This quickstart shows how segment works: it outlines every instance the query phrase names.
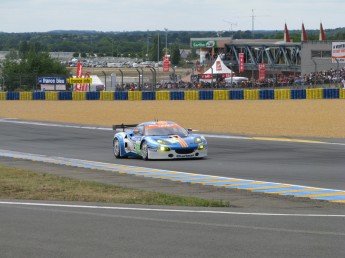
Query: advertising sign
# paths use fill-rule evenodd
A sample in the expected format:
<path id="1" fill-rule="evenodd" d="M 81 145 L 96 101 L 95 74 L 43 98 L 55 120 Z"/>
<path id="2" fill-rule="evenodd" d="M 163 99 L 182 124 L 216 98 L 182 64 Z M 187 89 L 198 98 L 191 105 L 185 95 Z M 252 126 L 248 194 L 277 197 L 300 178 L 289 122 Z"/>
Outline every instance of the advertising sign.
<path id="1" fill-rule="evenodd" d="M 266 65 L 264 63 L 260 63 L 259 66 L 259 80 L 261 81 L 265 80 L 266 72 Z"/>
<path id="2" fill-rule="evenodd" d="M 345 63 L 345 42 L 332 42 L 332 63 L 337 63 L 337 62 L 341 63 Z"/>
<path id="3" fill-rule="evenodd" d="M 243 72 L 245 71 L 244 66 L 244 53 L 239 53 L 239 73 Z"/>
<path id="4" fill-rule="evenodd" d="M 192 48 L 216 48 L 217 46 L 216 41 L 212 40 L 206 40 L 204 41 L 192 41 Z"/>
<path id="5" fill-rule="evenodd" d="M 92 78 L 69 78 L 69 80 L 68 80 L 70 84 L 91 84 L 92 82 Z"/>
<path id="6" fill-rule="evenodd" d="M 39 77 L 38 80 L 38 84 L 50 84 L 54 85 L 59 84 L 66 84 L 66 78 L 47 77 Z"/>
<path id="7" fill-rule="evenodd" d="M 169 72 L 170 64 L 170 57 L 168 55 L 164 55 L 166 56 L 163 56 L 163 72 Z"/>

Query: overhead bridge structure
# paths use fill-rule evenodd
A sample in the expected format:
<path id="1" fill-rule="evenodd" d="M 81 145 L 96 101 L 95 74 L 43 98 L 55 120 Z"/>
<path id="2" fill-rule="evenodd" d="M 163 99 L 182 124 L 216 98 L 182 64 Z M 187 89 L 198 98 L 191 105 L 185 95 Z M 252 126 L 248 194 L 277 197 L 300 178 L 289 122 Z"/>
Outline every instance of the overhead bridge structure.
<path id="1" fill-rule="evenodd" d="M 263 43 L 250 43 L 233 43 L 225 44 L 225 58 L 224 63 L 229 66 L 234 70 L 238 70 L 239 62 L 239 53 L 244 53 L 244 67 L 246 71 L 257 71 L 260 63 L 266 64 L 266 71 L 269 73 L 294 72 L 301 72 L 301 44 L 299 43 L 278 42 L 270 43 L 267 42 Z"/>

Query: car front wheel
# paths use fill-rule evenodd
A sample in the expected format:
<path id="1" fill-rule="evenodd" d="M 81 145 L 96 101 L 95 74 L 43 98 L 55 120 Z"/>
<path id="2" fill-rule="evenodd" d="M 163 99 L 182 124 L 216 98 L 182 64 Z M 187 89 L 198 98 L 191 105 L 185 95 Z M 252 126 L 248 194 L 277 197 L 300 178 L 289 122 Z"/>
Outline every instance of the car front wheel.
<path id="1" fill-rule="evenodd" d="M 121 157 L 120 154 L 120 143 L 118 139 L 115 139 L 113 143 L 113 149 L 114 155 L 116 158 L 120 158 Z"/>
<path id="2" fill-rule="evenodd" d="M 146 142 L 142 143 L 141 149 L 142 157 L 144 160 L 148 160 L 149 159 L 148 154 L 148 147 Z"/>

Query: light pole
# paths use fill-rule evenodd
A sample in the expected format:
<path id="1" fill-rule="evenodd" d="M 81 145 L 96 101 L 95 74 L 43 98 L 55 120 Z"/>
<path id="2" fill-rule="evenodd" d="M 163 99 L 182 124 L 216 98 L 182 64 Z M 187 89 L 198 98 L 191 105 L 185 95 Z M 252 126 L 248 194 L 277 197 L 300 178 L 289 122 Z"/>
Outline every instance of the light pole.
<path id="1" fill-rule="evenodd" d="M 166 33 L 165 46 L 165 55 L 167 55 L 167 38 L 168 30 L 169 29 L 165 28 L 164 29 Z"/>
<path id="2" fill-rule="evenodd" d="M 160 33 L 158 29 L 158 33 L 157 48 L 157 63 L 159 63 L 159 51 L 160 39 L 159 41 Z M 159 67 L 159 64 L 158 65 Z"/>

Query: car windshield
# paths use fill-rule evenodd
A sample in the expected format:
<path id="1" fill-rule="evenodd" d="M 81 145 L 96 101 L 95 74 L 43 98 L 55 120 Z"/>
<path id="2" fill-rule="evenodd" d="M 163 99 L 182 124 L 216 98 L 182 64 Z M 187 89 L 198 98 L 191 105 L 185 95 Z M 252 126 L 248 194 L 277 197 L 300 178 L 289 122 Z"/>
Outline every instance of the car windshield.
<path id="1" fill-rule="evenodd" d="M 150 125 L 145 127 L 145 135 L 148 136 L 164 136 L 173 135 L 186 136 L 188 135 L 187 131 L 183 128 L 177 125 L 162 125 L 164 126 L 158 125 Z"/>

